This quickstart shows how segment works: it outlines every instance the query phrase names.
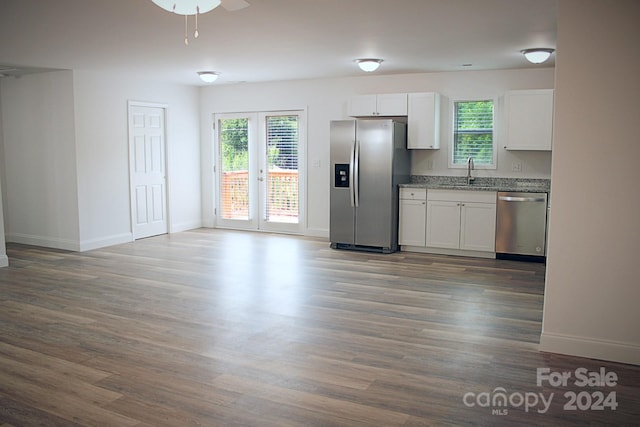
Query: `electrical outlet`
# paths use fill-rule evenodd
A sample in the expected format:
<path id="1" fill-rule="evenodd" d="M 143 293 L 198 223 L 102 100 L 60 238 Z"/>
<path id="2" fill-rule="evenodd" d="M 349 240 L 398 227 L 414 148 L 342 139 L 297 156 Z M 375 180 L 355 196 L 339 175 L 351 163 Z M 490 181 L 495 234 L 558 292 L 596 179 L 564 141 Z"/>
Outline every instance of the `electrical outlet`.
<path id="1" fill-rule="evenodd" d="M 312 166 L 316 168 L 320 168 L 321 164 L 320 160 L 316 159 L 314 161 L 313 159 Z"/>
<path id="2" fill-rule="evenodd" d="M 522 172 L 522 162 L 512 162 L 512 166 L 511 168 L 512 172 Z"/>
<path id="3" fill-rule="evenodd" d="M 430 160 L 427 160 L 427 168 L 428 170 L 432 170 L 434 167 L 434 161 L 432 159 L 428 159 Z"/>

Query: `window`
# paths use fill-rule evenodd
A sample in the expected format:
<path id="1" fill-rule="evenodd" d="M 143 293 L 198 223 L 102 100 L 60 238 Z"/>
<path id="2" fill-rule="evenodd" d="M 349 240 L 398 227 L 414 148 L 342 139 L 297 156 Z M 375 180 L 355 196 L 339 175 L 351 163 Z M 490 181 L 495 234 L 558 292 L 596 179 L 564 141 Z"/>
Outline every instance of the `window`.
<path id="1" fill-rule="evenodd" d="M 454 101 L 452 166 L 466 165 L 468 157 L 473 157 L 475 166 L 495 168 L 494 110 L 494 100 L 479 100 L 475 101 Z"/>

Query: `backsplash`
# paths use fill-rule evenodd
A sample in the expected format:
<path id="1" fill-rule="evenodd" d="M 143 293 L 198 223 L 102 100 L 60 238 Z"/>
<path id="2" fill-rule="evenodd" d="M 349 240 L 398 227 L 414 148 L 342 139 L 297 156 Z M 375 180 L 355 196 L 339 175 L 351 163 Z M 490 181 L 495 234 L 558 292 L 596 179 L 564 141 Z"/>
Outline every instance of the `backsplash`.
<path id="1" fill-rule="evenodd" d="M 518 178 L 481 177 L 475 177 L 473 186 L 482 187 L 517 187 L 540 188 L 541 191 L 549 191 L 550 187 L 550 179 Z M 411 175 L 411 184 L 443 185 L 465 185 L 467 182 L 465 176 L 443 176 L 421 175 Z"/>

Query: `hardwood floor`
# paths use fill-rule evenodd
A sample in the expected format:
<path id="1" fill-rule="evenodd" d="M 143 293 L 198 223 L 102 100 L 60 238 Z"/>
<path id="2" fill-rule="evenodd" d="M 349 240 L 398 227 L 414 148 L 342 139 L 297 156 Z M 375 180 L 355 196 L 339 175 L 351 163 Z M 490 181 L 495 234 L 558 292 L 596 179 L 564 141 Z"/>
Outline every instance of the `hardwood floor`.
<path id="1" fill-rule="evenodd" d="M 347 426 L 511 425 L 640 425 L 640 367 L 538 352 L 544 289 L 544 264 L 403 253 L 387 255 L 331 250 L 327 241 L 278 235 L 201 229 L 80 253 L 9 244 L 10 267 L 0 270 L 0 426 Z M 577 368 L 599 373 L 601 367 L 618 375 L 616 386 L 579 387 L 575 384 Z M 564 410 L 574 392 L 580 407 L 596 401 L 599 393 L 615 393 L 616 410 Z M 574 374 L 566 386 L 536 385 L 538 367 Z M 507 396 L 505 407 L 494 397 Z M 547 408 L 540 399 L 552 400 Z"/>

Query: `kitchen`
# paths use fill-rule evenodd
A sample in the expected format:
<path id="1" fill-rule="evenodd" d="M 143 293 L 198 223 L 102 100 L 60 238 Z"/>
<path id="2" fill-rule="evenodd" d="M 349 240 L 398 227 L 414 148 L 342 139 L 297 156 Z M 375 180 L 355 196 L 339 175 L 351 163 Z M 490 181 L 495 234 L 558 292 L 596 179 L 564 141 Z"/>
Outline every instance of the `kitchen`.
<path id="1" fill-rule="evenodd" d="M 335 172 L 331 192 L 331 246 L 372 250 L 379 249 L 386 253 L 396 251 L 399 245 L 404 250 L 486 257 L 511 256 L 544 261 L 546 250 L 546 223 L 550 180 L 525 178 L 477 177 L 476 164 L 485 169 L 496 168 L 497 139 L 506 151 L 551 151 L 552 142 L 553 90 L 507 91 L 497 100 L 451 102 L 453 114 L 448 114 L 448 101 L 438 93 L 383 94 L 352 97 L 349 102 L 349 114 L 364 120 L 336 121 L 331 122 L 331 170 Z M 411 174 L 409 156 L 421 149 L 436 150 L 442 146 L 449 149 L 449 167 L 467 172 L 465 177 Z M 464 137 L 475 138 L 480 144 L 462 147 Z M 510 169 L 515 172 L 522 171 L 522 162 L 514 161 Z M 387 117 L 387 124 L 370 119 L 378 116 Z M 441 136 L 440 127 L 453 130 L 453 137 L 446 130 Z M 500 138 L 496 129 L 505 129 Z M 476 130 L 479 122 L 486 129 Z M 465 130 L 470 124 L 475 128 L 471 131 Z"/>

